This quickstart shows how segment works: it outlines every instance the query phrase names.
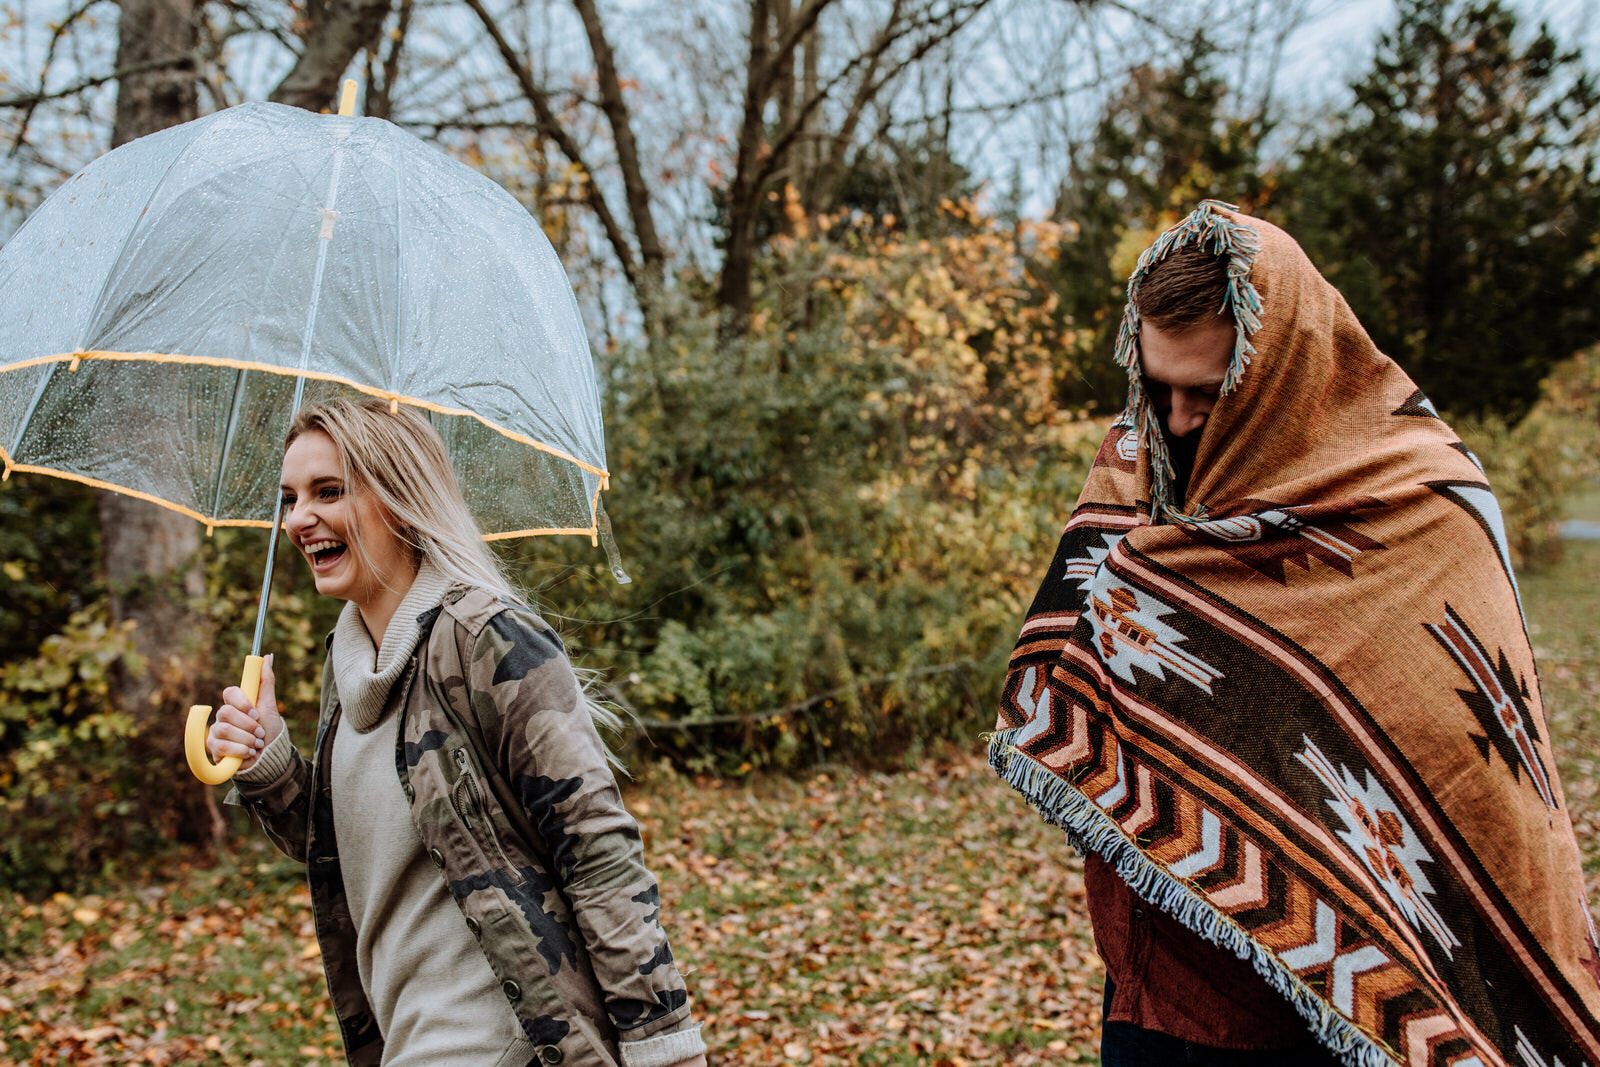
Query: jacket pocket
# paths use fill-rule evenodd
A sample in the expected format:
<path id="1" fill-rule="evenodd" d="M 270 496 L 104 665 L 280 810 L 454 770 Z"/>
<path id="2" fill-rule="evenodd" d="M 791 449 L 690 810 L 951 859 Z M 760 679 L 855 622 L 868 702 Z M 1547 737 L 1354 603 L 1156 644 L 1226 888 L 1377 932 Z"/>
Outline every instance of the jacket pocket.
<path id="1" fill-rule="evenodd" d="M 452 807 L 475 842 L 479 844 L 492 864 L 506 872 L 514 884 L 520 885 L 525 882 L 525 877 L 507 855 L 500 843 L 497 831 L 485 800 L 486 792 L 481 784 L 466 746 L 454 748 L 452 756 L 459 773 L 450 793 Z"/>
<path id="2" fill-rule="evenodd" d="M 518 909 L 499 909 L 484 917 L 480 943 L 490 967 L 510 999 L 511 1007 L 525 1031 L 548 1031 L 551 1020 L 561 1024 L 565 1032 L 552 1044 L 533 1044 L 541 1058 L 526 1060 L 527 1067 L 542 1067 L 553 1062 L 563 1067 L 619 1067 L 621 1060 L 613 1031 L 603 1017 L 603 994 L 585 960 L 577 965 L 565 959 L 552 971 L 539 950 L 539 938 L 531 931 L 526 916 Z M 576 938 L 577 930 L 564 920 L 556 919 Z"/>
<path id="3" fill-rule="evenodd" d="M 573 1063 L 588 1067 L 616 1067 L 620 1062 L 620 1053 L 614 1041 L 608 1041 L 592 1020 L 581 1015 L 571 1020 L 573 1029 L 559 1045 L 564 1054 L 563 1067 Z"/>

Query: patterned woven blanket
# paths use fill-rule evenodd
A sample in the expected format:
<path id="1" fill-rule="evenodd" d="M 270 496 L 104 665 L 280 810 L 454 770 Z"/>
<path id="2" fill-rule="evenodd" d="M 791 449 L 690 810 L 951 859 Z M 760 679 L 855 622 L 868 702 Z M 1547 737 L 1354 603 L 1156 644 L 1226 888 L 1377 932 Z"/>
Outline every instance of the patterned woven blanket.
<path id="1" fill-rule="evenodd" d="M 1172 249 L 1196 242 L 1230 258 L 1230 307 L 1240 331 L 1228 382 L 1205 427 L 1186 500 L 1168 500 L 1172 479 L 1155 413 L 1138 378 L 1137 312 L 1129 302 L 1117 353 L 1130 372 L 1130 405 L 1105 439 L 1013 652 L 990 754 L 992 766 L 1080 848 L 1101 854 L 1140 896 L 1247 960 L 1298 1009 L 1321 1040 L 1352 1064 L 1571 1066 L 1600 1063 L 1600 954 L 1540 702 L 1538 680 L 1495 499 L 1478 464 L 1407 376 L 1374 346 L 1346 304 L 1284 232 L 1208 201 L 1144 253 L 1129 288 Z"/>

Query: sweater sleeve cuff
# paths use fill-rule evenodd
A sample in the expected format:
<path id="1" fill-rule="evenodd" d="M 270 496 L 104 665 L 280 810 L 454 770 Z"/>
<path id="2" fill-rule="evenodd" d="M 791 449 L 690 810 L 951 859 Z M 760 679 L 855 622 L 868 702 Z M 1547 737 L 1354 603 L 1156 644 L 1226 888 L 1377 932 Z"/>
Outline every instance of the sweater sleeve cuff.
<path id="1" fill-rule="evenodd" d="M 621 1041 L 619 1047 L 623 1067 L 667 1067 L 694 1056 L 704 1054 L 708 1049 L 701 1035 L 699 1024 L 636 1041 Z"/>
<path id="2" fill-rule="evenodd" d="M 243 783 L 264 784 L 276 781 L 289 771 L 292 765 L 293 745 L 289 738 L 288 731 L 285 727 L 257 756 L 253 763 L 236 773 L 235 779 Z"/>

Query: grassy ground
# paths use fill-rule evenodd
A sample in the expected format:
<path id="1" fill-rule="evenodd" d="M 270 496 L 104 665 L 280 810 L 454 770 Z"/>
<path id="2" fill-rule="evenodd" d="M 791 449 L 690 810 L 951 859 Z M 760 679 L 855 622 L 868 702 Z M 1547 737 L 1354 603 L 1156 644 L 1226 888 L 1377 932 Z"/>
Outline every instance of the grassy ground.
<path id="1" fill-rule="evenodd" d="M 1591 907 L 1600 918 L 1600 807 L 1600 541 L 1566 541 L 1559 565 L 1542 573 L 1522 576 L 1521 588 L 1537 659 L 1548 724 L 1558 758 L 1558 767 L 1584 861 Z M 1574 499 L 1570 517 L 1600 522 L 1600 486 Z"/>
<path id="2" fill-rule="evenodd" d="M 667 898 L 666 917 L 715 1055 L 724 1064 L 980 1064 L 1094 1061 L 1101 974 L 1083 914 L 1081 866 L 1051 832 L 968 752 L 895 775 L 816 773 L 803 780 L 705 781 L 659 775 L 629 792 Z M 252 839 L 226 868 L 172 867 L 141 885 L 119 886 L 100 896 L 0 903 L 0 1064 L 210 1063 L 273 1066 L 338 1059 L 340 1046 L 327 1008 L 301 873 Z M 1572 542 L 1558 568 L 1521 579 L 1560 769 L 1594 899 L 1600 898 L 1600 544 Z M 1600 518 L 1600 492 L 1580 500 L 1577 517 Z"/>

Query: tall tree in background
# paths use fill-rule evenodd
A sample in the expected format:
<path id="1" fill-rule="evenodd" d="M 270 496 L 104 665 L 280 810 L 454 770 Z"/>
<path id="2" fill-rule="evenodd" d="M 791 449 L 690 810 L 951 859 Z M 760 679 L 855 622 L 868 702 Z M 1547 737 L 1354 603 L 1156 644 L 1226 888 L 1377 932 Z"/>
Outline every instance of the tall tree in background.
<path id="1" fill-rule="evenodd" d="M 166 688 L 169 696 L 183 695 L 201 679 L 182 680 L 178 672 L 192 667 L 209 642 L 203 617 L 192 608 L 205 589 L 197 523 L 192 519 L 134 498 L 102 491 L 98 496 L 101 536 L 114 621 L 134 620 L 134 643 L 149 669 L 122 677 L 118 704 L 146 727 L 134 743 L 147 763 L 162 769 L 158 780 L 167 780 L 182 760 L 176 709 L 170 709 L 169 729 L 155 705 Z M 111 148 L 199 116 L 197 63 L 174 58 L 194 55 L 199 45 L 201 12 L 195 0 L 121 0 L 117 69 L 132 72 L 119 79 Z M 205 824 L 194 818 L 199 790 L 187 790 L 165 798 L 179 828 Z"/>
<path id="2" fill-rule="evenodd" d="M 499 14 L 491 12 L 482 0 L 464 0 L 478 20 L 534 115 L 533 129 L 574 167 L 584 203 L 590 209 L 635 297 L 647 327 L 654 325 L 653 303 L 665 279 L 666 252 L 658 232 L 652 200 L 616 55 L 606 24 L 594 0 L 572 0 L 594 62 L 594 76 L 602 112 L 614 146 L 615 164 L 623 186 L 622 204 L 618 207 L 597 178 L 591 152 L 556 105 L 552 91 L 533 68 L 526 45 L 519 47 L 510 32 L 516 10 Z"/>
<path id="3" fill-rule="evenodd" d="M 183 761 L 178 709 L 194 701 L 210 672 L 195 672 L 210 644 L 206 622 L 195 606 L 206 590 L 198 526 L 192 519 L 131 497 L 102 492 L 98 498 L 101 540 L 114 621 L 135 621 L 134 644 L 149 670 L 122 678 L 117 703 L 144 726 L 139 740 L 152 782 L 167 782 Z M 203 9 L 198 0 L 121 0 L 116 67 L 120 72 L 111 147 L 198 117 Z M 331 103 L 333 87 L 360 48 L 373 42 L 388 0 L 334 0 L 313 5 L 299 56 L 273 97 L 308 106 Z M 204 794 L 198 789 L 171 791 L 145 790 L 152 820 L 160 811 L 174 817 L 173 830 L 186 837 L 206 824 L 197 818 Z"/>
<path id="4" fill-rule="evenodd" d="M 732 335 L 743 331 L 754 306 L 752 282 L 765 198 L 786 182 L 800 190 L 803 209 L 813 212 L 832 209 L 861 123 L 909 70 L 957 35 L 988 7 L 991 0 L 893 0 L 862 45 L 830 40 L 819 22 L 833 0 L 751 0 L 745 87 L 733 174 L 722 195 L 723 257 L 716 296 Z"/>
<path id="5" fill-rule="evenodd" d="M 716 192 L 722 259 L 716 281 L 716 298 L 734 336 L 743 331 L 754 304 L 751 276 L 764 239 L 762 220 L 772 216 L 771 198 L 787 184 L 798 190 L 805 213 L 831 209 L 848 174 L 848 156 L 863 138 L 863 126 L 912 69 L 970 25 L 992 0 L 897 0 L 847 13 L 861 23 L 848 34 L 841 0 L 748 0 L 747 51 L 737 75 L 741 88 L 731 174 Z M 518 8 L 491 10 L 485 0 L 466 0 L 532 111 L 534 129 L 580 173 L 579 188 L 637 301 L 647 327 L 654 326 L 654 296 L 666 279 L 666 250 L 657 226 L 650 175 L 661 170 L 660 161 L 644 157 L 635 128 L 636 119 L 605 15 L 594 0 L 572 0 L 593 60 L 592 77 L 610 145 L 586 143 L 581 131 L 586 115 L 560 112 L 553 92 L 513 33 Z M 595 159 L 608 153 L 621 193 L 597 178 Z"/>
<path id="6" fill-rule="evenodd" d="M 1600 212 L 1600 105 L 1592 74 L 1542 26 L 1532 35 L 1519 34 L 1515 13 L 1497 0 L 1400 0 L 1398 26 L 1381 37 L 1372 70 L 1354 86 L 1355 107 L 1339 129 L 1306 150 L 1288 179 L 1279 210 L 1315 262 L 1346 296 L 1380 348 L 1398 360 L 1441 407 L 1460 413 L 1498 412 L 1515 419 L 1537 398 L 1540 380 L 1554 363 L 1600 336 L 1600 265 L 1595 234 Z"/>

